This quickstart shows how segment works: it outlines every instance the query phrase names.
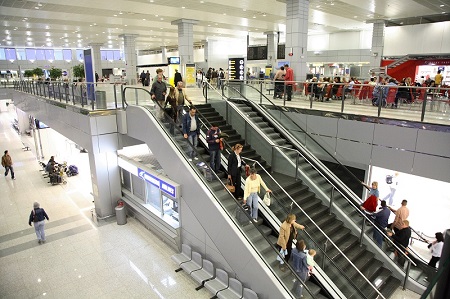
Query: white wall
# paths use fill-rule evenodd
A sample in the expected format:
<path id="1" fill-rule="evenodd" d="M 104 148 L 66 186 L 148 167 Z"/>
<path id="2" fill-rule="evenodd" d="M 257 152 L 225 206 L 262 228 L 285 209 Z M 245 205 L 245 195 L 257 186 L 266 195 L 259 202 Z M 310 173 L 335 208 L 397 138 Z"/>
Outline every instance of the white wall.
<path id="1" fill-rule="evenodd" d="M 216 69 L 221 68 L 228 69 L 228 58 L 233 56 L 240 57 L 247 57 L 247 42 L 245 37 L 241 39 L 215 40 L 208 40 L 208 58 L 207 65 Z"/>
<path id="2" fill-rule="evenodd" d="M 341 32 L 329 34 L 311 35 L 308 36 L 308 43 L 307 47 L 308 51 L 338 50 L 357 49 L 370 49 L 371 47 L 372 31 L 355 31 L 353 32 Z"/>
<path id="3" fill-rule="evenodd" d="M 419 54 L 442 53 L 450 53 L 450 21 L 446 22 L 427 24 L 413 25 L 409 26 L 387 27 L 385 31 L 384 56 L 394 55 L 392 56 L 411 54 Z"/>

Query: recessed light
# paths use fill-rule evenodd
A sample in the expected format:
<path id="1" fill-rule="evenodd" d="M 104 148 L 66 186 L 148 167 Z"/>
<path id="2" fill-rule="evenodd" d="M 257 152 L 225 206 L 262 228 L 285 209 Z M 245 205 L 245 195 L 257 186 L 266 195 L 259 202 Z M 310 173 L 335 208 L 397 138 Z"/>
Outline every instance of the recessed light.
<path id="1" fill-rule="evenodd" d="M 144 21 L 147 19 L 144 19 L 146 18 L 142 19 Z"/>
<path id="2" fill-rule="evenodd" d="M 187 7 L 183 6 L 182 5 L 182 9 L 185 9 Z"/>
<path id="3" fill-rule="evenodd" d="M 164 18 L 160 18 L 160 20 L 164 20 Z"/>
<path id="4" fill-rule="evenodd" d="M 126 27 L 127 27 L 127 24 L 123 25 Z"/>
<path id="5" fill-rule="evenodd" d="M 34 8 L 37 10 L 41 9 L 37 6 Z"/>
<path id="6" fill-rule="evenodd" d="M 441 4 L 443 5 L 440 5 L 440 7 L 444 7 L 446 5 Z"/>
<path id="7" fill-rule="evenodd" d="M 248 10 L 244 8 L 243 11 L 247 11 Z"/>
<path id="8" fill-rule="evenodd" d="M 223 15 L 226 15 L 226 13 L 223 13 Z"/>
<path id="9" fill-rule="evenodd" d="M 117 14 L 112 15 L 115 17 L 117 17 Z"/>
<path id="10" fill-rule="evenodd" d="M 253 18 L 256 18 L 256 16 L 253 16 Z"/>
<path id="11" fill-rule="evenodd" d="M 124 14 L 122 13 L 124 12 L 119 12 L 120 15 Z"/>
<path id="12" fill-rule="evenodd" d="M 320 5 L 317 5 L 316 8 L 320 8 Z"/>
<path id="13" fill-rule="evenodd" d="M 357 16 L 354 16 L 354 18 L 357 18 Z"/>
<path id="14" fill-rule="evenodd" d="M 42 7 L 42 5 L 39 1 L 38 6 L 41 7 Z"/>
<path id="15" fill-rule="evenodd" d="M 204 2 L 205 1 L 201 1 L 199 2 L 203 4 Z"/>
<path id="16" fill-rule="evenodd" d="M 264 17 L 268 16 L 264 13 L 263 16 Z"/>
<path id="17" fill-rule="evenodd" d="M 209 27 L 212 25 L 208 24 L 208 28 Z"/>

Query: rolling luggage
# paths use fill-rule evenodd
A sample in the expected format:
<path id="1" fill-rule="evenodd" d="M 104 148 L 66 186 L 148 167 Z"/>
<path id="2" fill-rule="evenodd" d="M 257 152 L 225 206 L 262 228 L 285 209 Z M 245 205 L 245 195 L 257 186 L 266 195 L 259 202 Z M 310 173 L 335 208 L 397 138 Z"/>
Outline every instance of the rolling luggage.
<path id="1" fill-rule="evenodd" d="M 238 207 L 236 207 L 236 219 L 240 225 L 248 224 L 251 218 L 246 216 L 245 214 L 246 212 L 249 216 L 250 214 L 250 206 L 246 205 L 248 204 L 243 204 L 242 206 L 243 210 Z"/>
<path id="2" fill-rule="evenodd" d="M 69 176 L 73 176 L 78 174 L 79 173 L 78 170 L 77 166 L 74 165 L 70 165 L 68 168 L 68 170 L 67 175 Z"/>
<path id="3" fill-rule="evenodd" d="M 62 179 L 60 175 L 58 174 L 52 174 L 50 177 L 50 183 L 53 185 L 62 183 Z"/>

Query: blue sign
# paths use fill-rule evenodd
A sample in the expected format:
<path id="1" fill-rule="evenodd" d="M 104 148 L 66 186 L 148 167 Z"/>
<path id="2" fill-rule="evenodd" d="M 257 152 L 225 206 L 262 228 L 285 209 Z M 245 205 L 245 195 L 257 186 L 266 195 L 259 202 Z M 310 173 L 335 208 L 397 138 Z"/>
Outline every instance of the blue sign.
<path id="1" fill-rule="evenodd" d="M 175 198 L 176 198 L 176 188 L 170 184 L 153 175 L 150 174 L 144 170 L 138 168 L 138 176 L 144 180 L 157 187 L 163 192 Z"/>

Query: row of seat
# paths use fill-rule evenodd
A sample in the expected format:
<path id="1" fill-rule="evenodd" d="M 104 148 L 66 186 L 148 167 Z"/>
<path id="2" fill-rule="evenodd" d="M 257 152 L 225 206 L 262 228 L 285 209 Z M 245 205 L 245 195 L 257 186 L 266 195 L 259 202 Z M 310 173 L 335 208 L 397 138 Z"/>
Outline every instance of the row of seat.
<path id="1" fill-rule="evenodd" d="M 211 261 L 202 258 L 201 254 L 192 250 L 190 246 L 186 244 L 182 244 L 182 252 L 174 255 L 170 258 L 180 267 L 174 271 L 177 272 L 183 270 L 191 276 L 196 281 L 201 284 L 195 289 L 198 290 L 205 287 L 213 294 L 214 294 L 212 298 L 235 299 L 257 299 L 258 297 L 254 291 L 248 288 L 243 288 L 242 283 L 236 279 L 228 277 L 228 273 L 222 269 L 216 269 Z"/>

